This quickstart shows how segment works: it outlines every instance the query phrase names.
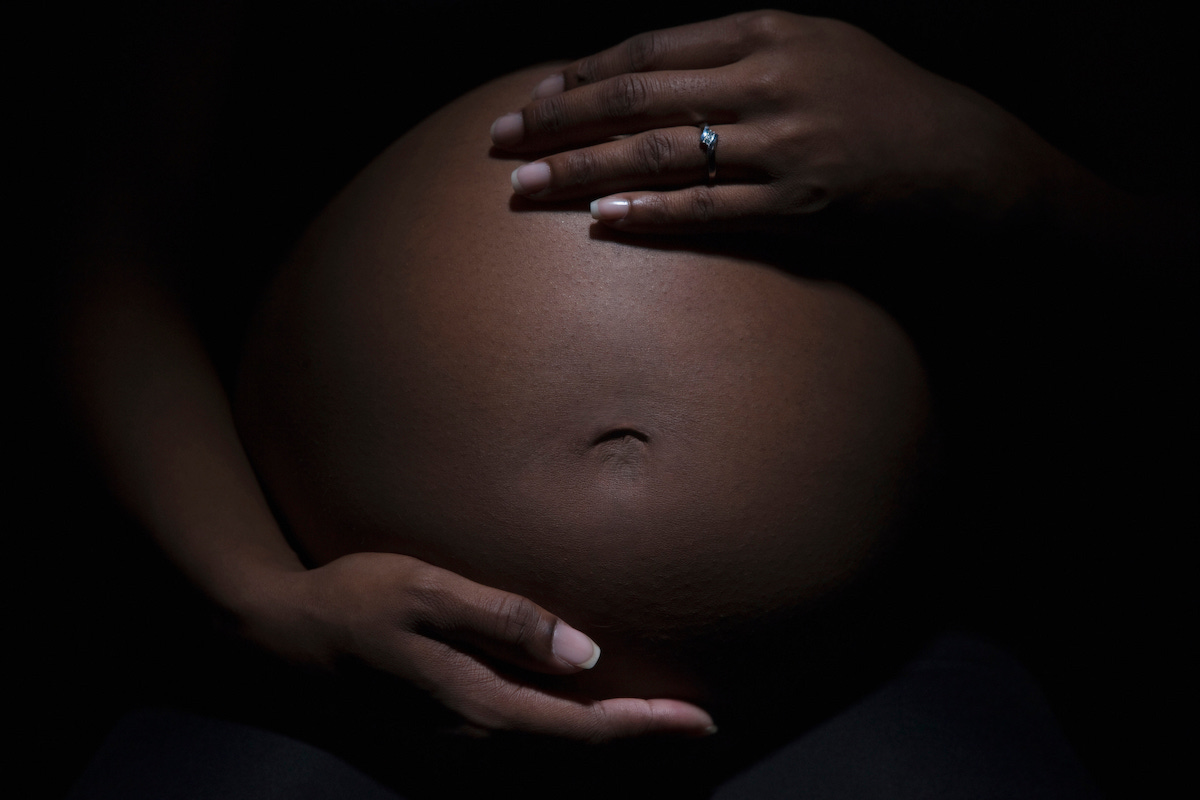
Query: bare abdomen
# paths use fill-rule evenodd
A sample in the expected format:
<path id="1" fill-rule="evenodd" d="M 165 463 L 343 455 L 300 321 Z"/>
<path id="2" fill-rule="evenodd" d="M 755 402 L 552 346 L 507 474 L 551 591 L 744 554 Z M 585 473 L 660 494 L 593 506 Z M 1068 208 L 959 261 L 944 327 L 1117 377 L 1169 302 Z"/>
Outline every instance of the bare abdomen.
<path id="1" fill-rule="evenodd" d="M 921 371 L 905 337 L 883 312 L 840 285 L 804 280 L 750 260 L 676 247 L 639 247 L 591 235 L 591 218 L 577 210 L 512 210 L 507 176 L 516 163 L 488 157 L 489 120 L 517 106 L 537 73 L 492 84 L 445 109 L 386 152 L 328 209 L 279 278 L 245 361 L 238 404 L 239 424 L 259 474 L 293 534 L 316 563 L 363 550 L 403 552 L 530 597 L 593 635 L 603 648 L 642 638 L 667 641 L 776 609 L 801 605 L 851 577 L 881 536 L 923 424 L 924 398 Z"/>

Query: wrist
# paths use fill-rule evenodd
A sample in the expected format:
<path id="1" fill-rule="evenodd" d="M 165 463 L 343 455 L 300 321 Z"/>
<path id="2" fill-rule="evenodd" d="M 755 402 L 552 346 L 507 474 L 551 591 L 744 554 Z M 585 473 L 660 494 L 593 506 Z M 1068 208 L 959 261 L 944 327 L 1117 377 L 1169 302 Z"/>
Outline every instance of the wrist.
<path id="1" fill-rule="evenodd" d="M 243 583 L 237 592 L 229 594 L 220 605 L 220 621 L 226 632 L 251 645 L 295 665 L 330 667 L 327 643 L 320 633 L 327 628 L 320 622 L 320 605 L 311 571 L 302 567 L 297 570 L 275 566 L 257 571 L 252 580 Z"/>
<path id="2" fill-rule="evenodd" d="M 1021 120 L 979 95 L 974 95 L 978 115 L 976 145 L 964 151 L 964 162 L 968 177 L 963 181 L 971 208 L 970 216 L 988 227 L 1001 231 L 1009 231 L 1046 223 L 1068 166 L 1067 159 Z"/>
<path id="3" fill-rule="evenodd" d="M 254 547 L 244 547 L 237 553 L 230 553 L 212 568 L 208 581 L 201 579 L 202 589 L 214 606 L 223 627 L 240 638 L 259 640 L 267 631 L 291 627 L 307 604 L 305 579 L 307 571 L 293 552 L 291 558 L 270 552 L 254 552 Z"/>

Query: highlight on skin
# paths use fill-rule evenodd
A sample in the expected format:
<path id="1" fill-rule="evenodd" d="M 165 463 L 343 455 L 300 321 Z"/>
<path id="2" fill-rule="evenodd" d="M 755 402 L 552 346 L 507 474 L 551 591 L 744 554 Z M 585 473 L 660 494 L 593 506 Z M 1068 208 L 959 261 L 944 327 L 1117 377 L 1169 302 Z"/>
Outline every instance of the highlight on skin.
<path id="1" fill-rule="evenodd" d="M 236 406 L 240 430 L 262 481 L 296 543 L 313 564 L 358 551 L 397 551 L 530 598 L 592 638 L 604 653 L 595 669 L 549 682 L 589 696 L 674 697 L 734 709 L 752 689 L 827 655 L 803 648 L 805 622 L 856 586 L 886 551 L 921 451 L 929 412 L 919 358 L 899 326 L 882 309 L 841 284 L 802 277 L 748 257 L 662 242 L 646 245 L 599 234 L 579 206 L 524 207 L 512 197 L 511 175 L 521 162 L 489 152 L 489 122 L 521 102 L 545 72 L 530 70 L 494 82 L 451 104 L 399 140 L 349 186 L 312 227 L 265 301 L 242 371 Z"/>

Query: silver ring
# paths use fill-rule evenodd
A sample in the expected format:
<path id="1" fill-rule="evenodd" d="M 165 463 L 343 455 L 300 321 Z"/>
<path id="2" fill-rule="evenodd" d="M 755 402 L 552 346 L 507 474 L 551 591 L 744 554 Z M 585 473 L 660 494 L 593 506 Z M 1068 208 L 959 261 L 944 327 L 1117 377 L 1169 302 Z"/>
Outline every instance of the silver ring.
<path id="1" fill-rule="evenodd" d="M 704 124 L 700 133 L 700 141 L 701 147 L 706 149 L 707 155 L 707 163 L 708 181 L 710 185 L 715 182 L 716 166 L 716 158 L 715 154 L 718 141 L 718 134 L 710 128 L 707 124 Z"/>

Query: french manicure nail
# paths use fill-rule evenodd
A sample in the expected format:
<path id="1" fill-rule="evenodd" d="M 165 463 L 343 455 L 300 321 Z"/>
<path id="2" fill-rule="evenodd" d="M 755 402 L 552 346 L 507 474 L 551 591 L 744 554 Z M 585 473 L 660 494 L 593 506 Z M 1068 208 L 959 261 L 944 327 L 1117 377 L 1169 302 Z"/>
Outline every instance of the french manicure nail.
<path id="1" fill-rule="evenodd" d="M 544 162 L 537 162 L 521 166 L 512 172 L 511 179 L 513 190 L 517 195 L 531 195 L 546 189 L 550 184 L 551 171 L 549 165 Z"/>
<path id="2" fill-rule="evenodd" d="M 585 669 L 590 669 L 595 666 L 600 656 L 600 649 L 589 637 L 559 620 L 556 624 L 553 636 L 552 651 L 559 658 L 578 667 Z"/>
<path id="3" fill-rule="evenodd" d="M 618 198 L 602 198 L 592 202 L 590 208 L 592 217 L 597 220 L 610 221 L 622 219 L 627 216 L 631 206 L 630 200 Z"/>
<path id="4" fill-rule="evenodd" d="M 540 99 L 552 96 L 563 92 L 565 87 L 564 79 L 562 73 L 557 73 L 546 78 L 537 85 L 532 94 L 533 99 Z"/>
<path id="5" fill-rule="evenodd" d="M 509 146 L 517 144 L 523 139 L 523 118 L 521 112 L 515 112 L 500 117 L 491 125 L 491 138 L 496 145 L 503 146 Z"/>

